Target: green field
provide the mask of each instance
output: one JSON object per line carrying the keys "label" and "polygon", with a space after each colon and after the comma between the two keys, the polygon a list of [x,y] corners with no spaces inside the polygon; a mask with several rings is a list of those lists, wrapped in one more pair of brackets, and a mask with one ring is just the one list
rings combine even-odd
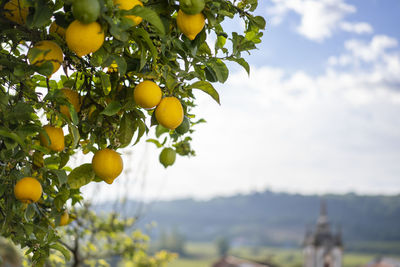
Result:
{"label": "green field", "polygon": [[[261,261],[267,261],[279,266],[286,267],[302,267],[302,255],[301,250],[291,249],[285,249],[266,247],[257,247],[255,248],[243,247],[231,249],[229,254],[248,259],[251,259]],[[211,267],[213,262],[215,262],[218,258],[217,252],[213,243],[189,243],[185,245],[186,252],[186,256],[182,256],[168,265],[168,267]],[[358,267],[364,265],[373,259],[376,255],[355,253],[354,253],[344,253],[343,267]]]}

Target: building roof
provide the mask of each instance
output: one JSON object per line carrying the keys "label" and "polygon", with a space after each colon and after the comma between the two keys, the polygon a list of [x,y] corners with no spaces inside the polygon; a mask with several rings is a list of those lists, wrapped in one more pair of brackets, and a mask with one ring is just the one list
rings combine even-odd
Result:
{"label": "building roof", "polygon": [[212,265],[212,267],[272,267],[272,266],[259,263],[248,260],[242,259],[236,257],[230,256],[226,256],[224,257],[223,257]]}

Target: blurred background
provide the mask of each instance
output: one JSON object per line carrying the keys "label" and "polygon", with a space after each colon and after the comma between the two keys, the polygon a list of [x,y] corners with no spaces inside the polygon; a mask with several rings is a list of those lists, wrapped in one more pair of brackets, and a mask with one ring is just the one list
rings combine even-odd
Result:
{"label": "blurred background", "polygon": [[[179,258],[169,263],[168,267],[280,266],[297,267],[313,267],[400,266],[400,30],[399,26],[400,2],[396,0],[260,0],[256,14],[266,17],[267,27],[260,48],[246,57],[251,66],[250,76],[237,65],[229,65],[230,77],[226,83],[215,85],[221,96],[221,107],[208,96],[199,93],[197,112],[208,123],[196,125],[192,145],[197,157],[187,158],[179,157],[173,167],[165,169],[158,162],[158,152],[154,144],[144,142],[127,150],[124,157],[125,171],[112,185],[98,184],[85,186],[83,190],[98,214],[116,211],[127,217],[137,217],[136,227],[144,229],[151,238],[152,250],[166,249],[179,254]],[[233,20],[225,25],[232,32],[243,26]],[[79,165],[91,159],[83,156],[75,158],[75,164]],[[208,41],[211,47],[215,41],[215,36],[209,36]],[[322,263],[314,262],[321,257]],[[8,255],[6,248],[1,253]]]}

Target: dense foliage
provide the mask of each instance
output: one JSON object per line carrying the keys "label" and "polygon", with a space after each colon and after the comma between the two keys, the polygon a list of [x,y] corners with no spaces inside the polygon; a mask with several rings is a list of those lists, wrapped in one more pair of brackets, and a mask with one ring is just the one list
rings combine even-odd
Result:
{"label": "dense foliage", "polygon": [[[249,72],[249,64],[242,58],[242,53],[255,49],[266,23],[262,17],[253,15],[257,5],[257,0],[225,0],[205,1],[199,0],[183,1],[182,7],[189,15],[179,10],[179,2],[174,0],[149,0],[129,5],[134,0],[87,0],[83,1],[61,0],[1,0],[0,8],[0,234],[27,248],[34,264],[40,266],[49,255],[51,249],[63,251],[57,228],[68,204],[73,206],[82,200],[80,187],[94,181],[111,183],[121,173],[123,164],[116,150],[135,144],[154,126],[156,138],[149,140],[165,151],[159,158],[164,167],[174,164],[176,153],[182,156],[195,155],[190,145],[192,126],[202,121],[191,110],[197,104],[192,90],[199,89],[208,94],[219,103],[219,96],[212,83],[226,81],[229,75],[226,61],[237,62]],[[152,95],[157,95],[158,86],[164,98],[157,100],[157,112],[141,104],[134,94],[134,88],[143,81],[156,82],[156,89]],[[76,153],[96,153],[102,151],[99,163],[86,163],[72,170],[68,165],[69,158]],[[221,23],[228,18],[243,21],[243,25],[238,32],[226,33]],[[209,45],[213,39],[213,50]]]}

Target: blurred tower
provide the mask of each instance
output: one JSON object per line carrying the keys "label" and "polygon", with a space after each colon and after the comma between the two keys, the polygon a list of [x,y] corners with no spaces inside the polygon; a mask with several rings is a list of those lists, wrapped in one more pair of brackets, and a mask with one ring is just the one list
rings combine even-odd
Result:
{"label": "blurred tower", "polygon": [[336,234],[332,234],[327,216],[326,204],[324,200],[321,200],[320,214],[314,231],[308,228],[306,231],[305,239],[303,244],[304,248],[303,250],[304,258],[304,267],[342,267],[342,258],[343,250],[341,234],[340,228]]}

